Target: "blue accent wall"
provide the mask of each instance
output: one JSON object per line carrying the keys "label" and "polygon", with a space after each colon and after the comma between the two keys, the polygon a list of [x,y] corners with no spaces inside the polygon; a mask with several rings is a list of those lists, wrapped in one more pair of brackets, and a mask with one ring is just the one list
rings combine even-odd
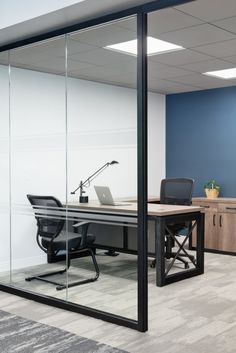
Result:
{"label": "blue accent wall", "polygon": [[178,94],[168,95],[166,99],[166,173],[167,177],[191,177],[195,179],[195,185],[194,196],[204,196],[203,186],[206,181],[210,179],[215,179],[222,187],[220,196],[231,197],[236,197],[236,87],[228,87],[226,88],[216,89]]}

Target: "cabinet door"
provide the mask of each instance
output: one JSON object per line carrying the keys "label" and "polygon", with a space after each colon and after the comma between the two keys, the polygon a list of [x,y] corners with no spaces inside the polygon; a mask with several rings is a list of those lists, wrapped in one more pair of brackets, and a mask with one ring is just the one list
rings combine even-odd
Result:
{"label": "cabinet door", "polygon": [[208,212],[205,212],[205,244],[204,242],[205,249],[213,249],[218,250],[219,246],[218,226],[218,213],[209,211],[210,212],[206,211]]}
{"label": "cabinet door", "polygon": [[[213,212],[208,210],[205,210],[205,240],[204,245],[205,249],[213,249],[218,250],[219,245],[218,232],[218,216],[217,212]],[[196,231],[195,229],[192,235],[192,246],[196,247]]]}
{"label": "cabinet door", "polygon": [[236,252],[236,213],[219,213],[218,223],[219,235],[219,250],[232,252]]}

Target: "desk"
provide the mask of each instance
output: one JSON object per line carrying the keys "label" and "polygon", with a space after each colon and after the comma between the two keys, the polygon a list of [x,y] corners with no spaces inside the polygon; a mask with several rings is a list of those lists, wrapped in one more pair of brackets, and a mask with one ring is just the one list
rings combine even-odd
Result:
{"label": "desk", "polygon": [[[184,206],[155,204],[148,204],[148,219],[155,221],[155,255],[157,263],[156,266],[156,285],[161,286],[204,273],[204,214],[201,212],[202,208],[198,206]],[[196,263],[194,268],[186,270],[169,275],[165,268],[165,235],[167,230],[166,226],[170,223],[181,222],[189,221],[197,225]],[[80,204],[71,201],[67,206],[67,215],[69,220],[77,221],[81,225],[87,223],[96,223],[116,225],[121,225],[125,227],[137,227],[137,203],[130,203],[125,206],[113,206],[101,205],[97,203]]]}

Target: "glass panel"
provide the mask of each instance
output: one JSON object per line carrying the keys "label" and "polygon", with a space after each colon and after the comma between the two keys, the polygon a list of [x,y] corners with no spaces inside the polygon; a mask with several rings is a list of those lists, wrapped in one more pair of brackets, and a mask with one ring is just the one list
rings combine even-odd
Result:
{"label": "glass panel", "polygon": [[9,284],[10,280],[10,219],[9,196],[10,188],[9,182],[10,178],[9,165],[9,77],[8,56],[8,52],[3,52],[5,53],[0,53],[0,95],[1,99],[0,114],[1,117],[0,122],[0,169],[1,173],[0,194],[0,216],[1,232],[0,239],[1,243],[0,252],[0,282],[3,282]]}
{"label": "glass panel", "polygon": [[[96,253],[96,258],[100,271],[100,277],[94,282],[68,289],[68,300],[75,303],[85,305],[96,309],[130,318],[137,319],[137,258],[136,254],[137,246],[137,224],[129,225],[130,219],[117,218],[117,212],[122,216],[132,209],[137,210],[137,188],[137,93],[136,89],[137,63],[137,56],[134,52],[128,54],[106,46],[129,41],[134,41],[131,50],[137,50],[136,18],[129,18],[68,35],[67,39],[68,55],[68,67],[67,94],[68,100],[68,205],[69,213],[73,216],[74,224],[84,220],[84,224],[81,228],[69,226],[71,231],[87,232],[87,247]],[[95,269],[90,255],[72,260],[70,271],[68,271],[69,280],[78,278],[89,279],[95,277]],[[84,184],[82,197],[85,199],[80,199],[80,188],[75,194],[71,193],[80,185],[81,179]],[[126,205],[114,206],[111,199],[111,194],[116,201],[127,201]],[[86,201],[87,196],[89,203],[80,203],[80,201]],[[86,213],[82,215],[77,212],[82,210]],[[100,202],[104,204],[101,208]],[[91,176],[90,181],[86,181]],[[89,216],[89,220],[84,219]]]}
{"label": "glass panel", "polygon": [[[65,101],[65,37],[39,43],[12,51],[10,56],[11,72],[11,140],[12,152],[11,159],[12,181],[12,231],[11,235],[12,247],[12,285],[37,293],[66,299],[66,290],[58,291],[56,283],[66,283],[66,272],[48,276],[44,274],[61,271],[65,268],[66,232],[64,224],[66,192],[66,138]],[[57,241],[52,243],[53,237],[57,237]]]}

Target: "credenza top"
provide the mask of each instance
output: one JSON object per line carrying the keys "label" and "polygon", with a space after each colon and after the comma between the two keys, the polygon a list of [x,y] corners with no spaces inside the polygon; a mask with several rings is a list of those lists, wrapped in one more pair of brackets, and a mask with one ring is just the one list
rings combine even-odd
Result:
{"label": "credenza top", "polygon": [[191,199],[193,200],[191,201],[196,202],[203,202],[212,203],[210,202],[215,203],[236,203],[236,198],[223,197],[213,198],[199,197],[195,197]]}

